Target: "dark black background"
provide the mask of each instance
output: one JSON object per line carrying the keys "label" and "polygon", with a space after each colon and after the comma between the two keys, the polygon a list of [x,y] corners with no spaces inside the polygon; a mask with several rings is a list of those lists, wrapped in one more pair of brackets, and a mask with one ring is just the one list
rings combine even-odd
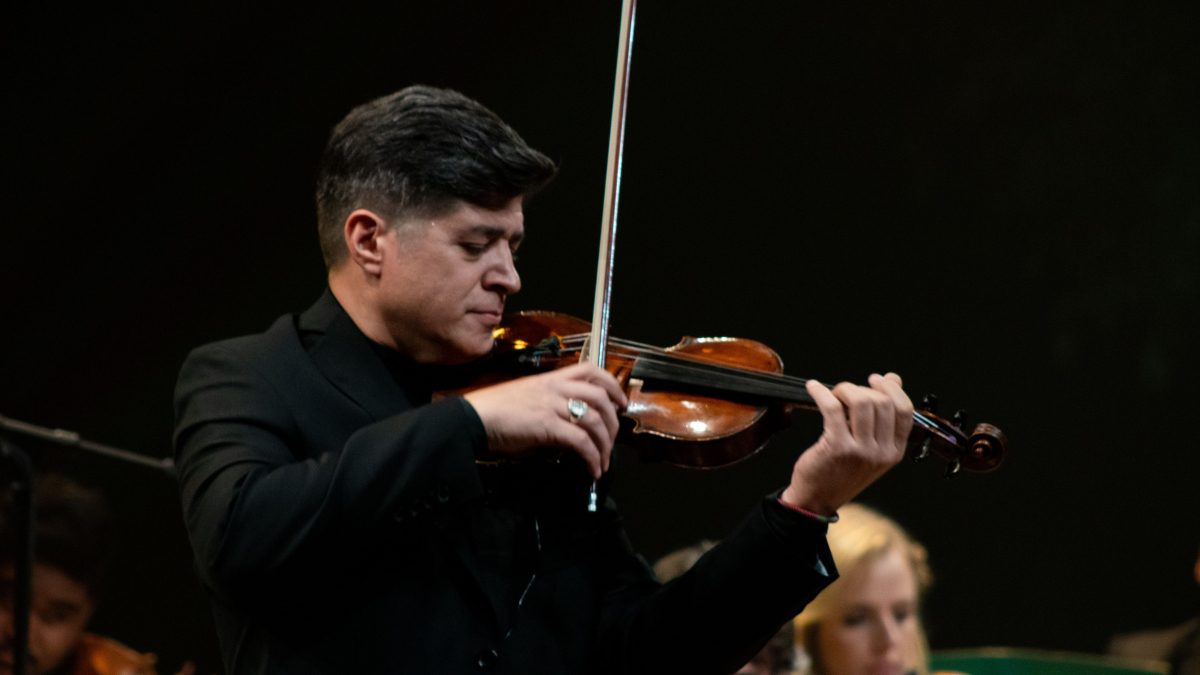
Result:
{"label": "dark black background", "polygon": [[[1180,620],[1197,608],[1190,568],[1200,536],[1195,425],[1200,254],[1200,48],[1196,5],[1066,1],[1034,7],[945,2],[895,8],[647,0],[640,9],[633,66],[614,302],[616,335],[668,345],[684,334],[754,336],[778,349],[792,373],[834,381],[889,368],[903,373],[914,396],[930,391],[1009,432],[1012,458],[998,473],[943,482],[934,465],[902,465],[862,495],[927,543],[937,579],[925,611],[934,648],[995,644],[1097,651],[1113,631]],[[618,16],[615,2],[547,2],[447,3],[299,12],[280,7],[163,6],[136,14],[25,12],[2,27],[5,80],[1,413],[158,456],[169,454],[173,377],[187,350],[206,341],[264,329],[277,314],[306,308],[324,284],[310,194],[316,160],[328,129],[353,105],[415,82],[454,87],[487,104],[562,165],[560,179],[527,207],[529,239],[520,259],[526,289],[509,306],[590,314]],[[167,671],[187,656],[218,669],[207,606],[193,579],[172,481],[147,471],[27,442],[41,468],[68,472],[108,493],[123,523],[121,568],[94,626],[139,648],[158,651]],[[621,459],[618,492],[631,534],[648,557],[727,531],[758,496],[785,483],[794,455],[818,434],[816,420],[805,420],[758,456],[726,471],[696,474]]]}

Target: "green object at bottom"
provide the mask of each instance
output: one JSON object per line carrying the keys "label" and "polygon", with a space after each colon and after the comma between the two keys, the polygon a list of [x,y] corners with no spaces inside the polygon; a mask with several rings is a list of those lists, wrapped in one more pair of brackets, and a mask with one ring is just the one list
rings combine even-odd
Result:
{"label": "green object at bottom", "polygon": [[960,672],[969,675],[1145,675],[1167,673],[1168,667],[1165,662],[1132,660],[1089,654],[994,647],[988,648],[934,652],[931,657],[931,671]]}

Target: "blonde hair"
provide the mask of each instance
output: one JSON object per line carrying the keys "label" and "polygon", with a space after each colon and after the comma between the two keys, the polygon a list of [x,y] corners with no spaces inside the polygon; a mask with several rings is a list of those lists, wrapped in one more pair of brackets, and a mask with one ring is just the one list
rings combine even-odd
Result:
{"label": "blonde hair", "polygon": [[[874,561],[893,551],[900,551],[912,570],[916,581],[918,600],[932,580],[925,549],[911,538],[898,524],[870,508],[857,504],[848,504],[839,509],[840,520],[829,527],[828,542],[842,579],[852,576],[866,564]],[[815,649],[818,625],[836,610],[839,599],[838,584],[845,583],[839,579],[812,601],[793,621],[797,648],[807,656],[808,665],[801,671],[807,675],[818,674],[814,667],[820,658]],[[918,615],[916,652],[918,657],[917,672],[923,675],[928,673],[928,646],[923,626]]]}
{"label": "blonde hair", "polygon": [[658,580],[664,584],[682,575],[689,570],[704,553],[716,546],[716,542],[709,540],[702,540],[698,544],[677,550],[664,556],[653,565],[653,570]]}

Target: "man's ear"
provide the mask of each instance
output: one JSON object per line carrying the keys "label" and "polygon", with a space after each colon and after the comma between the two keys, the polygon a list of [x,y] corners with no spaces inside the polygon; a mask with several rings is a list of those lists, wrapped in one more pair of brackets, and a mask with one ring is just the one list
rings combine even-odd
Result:
{"label": "man's ear", "polygon": [[378,240],[388,231],[386,220],[374,212],[366,209],[357,209],[348,215],[343,227],[343,234],[349,260],[358,266],[368,275],[378,276],[381,271],[383,252]]}

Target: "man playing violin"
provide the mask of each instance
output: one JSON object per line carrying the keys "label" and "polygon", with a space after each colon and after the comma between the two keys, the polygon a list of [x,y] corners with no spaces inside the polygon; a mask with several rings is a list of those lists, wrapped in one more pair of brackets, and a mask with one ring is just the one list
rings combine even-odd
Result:
{"label": "man playing violin", "polygon": [[797,459],[785,489],[755,503],[741,525],[682,577],[662,587],[630,547],[611,500],[593,514],[585,509],[588,486],[599,478],[601,497],[626,395],[610,373],[583,363],[450,396],[486,362],[507,298],[522,288],[513,259],[525,235],[522,201],[552,179],[556,167],[490,111],[454,91],[411,87],[356,108],[334,129],[322,159],[317,190],[319,233],[329,276],[327,292],[306,312],[283,317],[261,334],[211,344],[192,351],[182,367],[176,393],[176,441],[184,514],[202,579],[211,596],[226,667],[232,673],[448,673],[488,671],[522,673],[733,672],[837,575],[824,538],[827,518],[900,459],[912,422],[912,406],[895,374],[871,376],[867,385],[807,386],[824,418],[824,434]]}

